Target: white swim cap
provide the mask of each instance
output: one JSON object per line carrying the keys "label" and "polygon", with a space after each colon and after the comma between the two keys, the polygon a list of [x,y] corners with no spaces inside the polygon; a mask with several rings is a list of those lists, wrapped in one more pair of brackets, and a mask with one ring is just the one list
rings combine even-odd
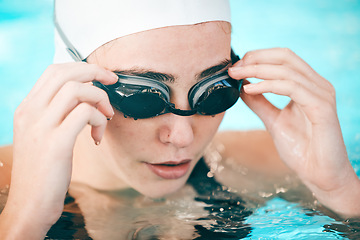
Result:
{"label": "white swim cap", "polygon": [[117,38],[138,32],[169,26],[184,25],[189,25],[203,22],[214,21],[225,21],[230,22],[230,8],[228,0],[59,0],[55,1],[55,19],[60,30],[55,30],[55,51],[54,62],[57,63],[74,61],[70,54],[68,53],[66,45],[72,45],[79,55],[79,58],[84,59],[90,55],[94,50],[106,43]]}

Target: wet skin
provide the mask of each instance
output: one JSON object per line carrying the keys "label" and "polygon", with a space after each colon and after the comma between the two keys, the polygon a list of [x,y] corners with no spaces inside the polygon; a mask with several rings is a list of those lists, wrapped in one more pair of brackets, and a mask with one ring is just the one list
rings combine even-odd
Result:
{"label": "wet skin", "polygon": [[[29,239],[41,239],[61,215],[65,195],[71,182],[79,182],[101,190],[117,190],[130,187],[147,196],[158,197],[173,193],[184,185],[191,171],[215,135],[223,115],[183,117],[171,114],[143,120],[125,119],[120,112],[114,112],[105,93],[90,84],[94,80],[113,85],[117,80],[112,71],[154,71],[175,76],[174,82],[166,82],[171,91],[171,101],[180,109],[188,110],[187,92],[199,79],[201,72],[230,59],[230,29],[228,23],[212,22],[190,26],[181,26],[157,29],[131,35],[112,41],[91,54],[87,63],[72,63],[49,66],[16,111],[14,119],[14,132],[13,159],[1,159],[5,164],[1,171],[8,173],[12,165],[11,184],[8,200],[0,219],[0,239],[16,235],[20,238],[31,229]],[[266,49],[249,52],[228,72],[235,79],[256,77],[265,81],[245,86],[242,99],[263,121],[268,131],[249,135],[241,133],[219,134],[213,142],[222,147],[221,157],[251,168],[263,174],[289,173],[290,168],[314,194],[320,202],[337,213],[347,216],[359,216],[360,182],[348,159],[336,111],[335,91],[332,85],[289,49]],[[172,177],[165,177],[148,167],[157,164],[176,164],[185,162],[190,165],[181,174],[173,172]],[[273,93],[290,97],[292,101],[283,109],[277,109],[263,97],[262,93]],[[240,183],[242,177],[231,171],[222,179],[230,185]],[[3,185],[10,181],[9,177],[4,177]]]}
{"label": "wet skin", "polygon": [[[223,113],[215,116],[205,116],[197,115],[185,117],[172,114],[167,114],[148,119],[135,120],[131,118],[125,118],[121,112],[116,111],[112,120],[108,122],[104,137],[100,145],[95,147],[90,143],[89,152],[83,152],[75,154],[73,180],[88,182],[89,177],[80,165],[84,163],[85,158],[87,163],[101,161],[102,168],[107,172],[106,176],[112,176],[111,185],[98,181],[93,183],[96,188],[117,188],[126,184],[147,196],[158,197],[174,192],[183,186],[195,165],[202,156],[205,149],[212,139],[223,117]],[[174,81],[165,81],[171,92],[171,101],[178,108],[186,110],[190,109],[187,97],[188,91],[199,80],[199,76],[205,70],[218,65],[222,66],[222,62],[230,59],[230,27],[228,23],[222,22],[212,22],[193,26],[182,26],[157,29],[131,35],[113,41],[94,52],[88,59],[88,63],[95,63],[112,71],[130,71],[143,72],[150,71],[174,76]],[[165,173],[165,166],[161,167],[153,164],[168,163],[176,164],[184,162],[189,166],[178,167]],[[75,153],[80,149],[75,148]],[[82,157],[76,158],[77,154]]]}

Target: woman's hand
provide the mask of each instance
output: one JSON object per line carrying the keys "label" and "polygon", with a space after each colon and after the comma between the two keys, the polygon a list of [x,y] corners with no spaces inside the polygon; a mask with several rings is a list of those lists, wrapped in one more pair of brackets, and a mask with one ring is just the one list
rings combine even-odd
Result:
{"label": "woman's hand", "polygon": [[96,144],[100,144],[107,122],[107,118],[111,118],[114,113],[106,92],[88,83],[95,80],[105,84],[114,84],[117,80],[117,76],[111,72],[92,64],[82,63],[69,63],[67,64],[51,65],[40,78],[34,87],[17,109],[14,118],[14,155],[11,184],[8,201],[1,216],[0,227],[2,236],[4,229],[13,237],[22,234],[28,239],[43,239],[48,230],[60,218],[64,204],[64,199],[70,183],[72,167],[73,150],[76,138],[80,131],[88,124],[92,126],[91,136]]}
{"label": "woman's hand", "polygon": [[[236,79],[255,78],[266,80],[255,84],[248,84],[244,86],[243,101],[261,118],[272,137],[279,154],[282,159],[291,169],[295,171],[302,180],[324,205],[341,214],[350,215],[360,215],[360,182],[353,169],[348,159],[337,115],[335,93],[333,86],[325,79],[318,74],[306,63],[294,53],[288,49],[272,49],[260,50],[249,52],[229,70],[230,76]],[[262,93],[272,93],[290,97],[292,101],[283,109],[278,109],[265,99]]]}

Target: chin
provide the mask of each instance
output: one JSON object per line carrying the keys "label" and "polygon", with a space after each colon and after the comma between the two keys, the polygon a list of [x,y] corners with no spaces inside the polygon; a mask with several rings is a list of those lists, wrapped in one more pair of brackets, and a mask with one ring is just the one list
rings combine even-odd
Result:
{"label": "chin", "polygon": [[137,189],[135,189],[143,195],[147,197],[157,199],[155,198],[160,198],[165,197],[174,193],[181,189],[186,184],[187,178],[187,177],[183,179],[161,181],[160,183],[152,183],[144,185],[143,184],[141,188]]}

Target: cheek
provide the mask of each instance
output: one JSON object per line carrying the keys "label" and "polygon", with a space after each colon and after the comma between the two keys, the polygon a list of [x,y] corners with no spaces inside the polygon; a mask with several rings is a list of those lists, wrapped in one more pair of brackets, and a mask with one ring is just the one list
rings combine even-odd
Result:
{"label": "cheek", "polygon": [[[159,153],[164,152],[164,155],[169,149],[159,141],[159,129],[165,124],[163,120],[154,118],[146,120],[135,120],[131,118],[124,118],[121,113],[117,113],[109,123],[106,132],[106,137],[112,150],[118,157],[120,156],[133,159],[142,159],[146,156],[151,158],[152,153]],[[194,142],[188,146],[187,149],[190,153],[197,155],[202,153],[206,147],[211,141],[217,130],[223,118],[224,113],[213,116],[206,116],[196,115],[192,116],[193,120],[192,130],[194,135]]]}
{"label": "cheek", "polygon": [[213,129],[216,133],[216,131],[220,124],[224,116],[225,112],[212,116],[205,116],[203,117],[207,119],[203,121],[205,122],[202,124],[204,128],[207,127]]}
{"label": "cheek", "polygon": [[[156,124],[154,120],[152,125],[148,119],[147,121],[141,120],[135,120],[131,118],[124,118],[121,113],[117,113],[113,118],[108,124],[107,130],[107,134],[111,136],[113,140],[115,139],[127,142],[132,141],[136,141],[138,146],[140,142],[147,140],[156,140]],[[193,127],[194,134],[205,135],[211,135],[215,134],[223,118],[225,113],[221,113],[214,116],[207,116],[197,115],[193,116],[195,119],[195,123]]]}
{"label": "cheek", "polygon": [[131,118],[124,118],[121,113],[116,113],[112,120],[108,124],[106,131],[107,138],[109,138],[110,142],[119,150],[121,149],[126,152],[131,151],[132,153],[135,149],[140,150],[146,147],[145,143],[150,141],[154,141],[155,137],[155,131],[153,130],[155,126],[149,126],[149,123],[144,124],[144,122],[140,120],[135,120]]}
{"label": "cheek", "polygon": [[197,123],[196,134],[197,135],[207,144],[210,142],[217,131],[220,124],[223,118],[225,113],[221,113],[214,116],[202,116],[198,115],[198,119]]}

